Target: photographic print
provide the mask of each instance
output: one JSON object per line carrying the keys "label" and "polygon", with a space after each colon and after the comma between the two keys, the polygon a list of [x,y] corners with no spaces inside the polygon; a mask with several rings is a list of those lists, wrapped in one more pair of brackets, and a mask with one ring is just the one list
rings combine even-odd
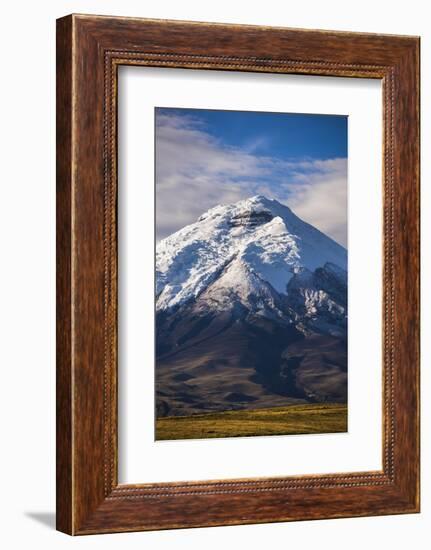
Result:
{"label": "photographic print", "polygon": [[347,116],[336,115],[302,114],[168,108],[155,108],[156,283],[156,353],[155,376],[156,406],[156,440],[189,439],[347,432],[348,327],[347,294]]}

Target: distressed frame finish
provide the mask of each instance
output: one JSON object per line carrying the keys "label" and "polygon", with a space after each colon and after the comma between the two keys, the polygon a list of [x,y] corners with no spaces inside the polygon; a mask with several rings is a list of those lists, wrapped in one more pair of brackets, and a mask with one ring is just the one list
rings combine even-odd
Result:
{"label": "distressed frame finish", "polygon": [[[390,514],[419,512],[419,93],[419,38],[413,37],[106,17],[73,15],[57,20],[57,529],[70,534],[79,534]],[[117,472],[117,268],[116,202],[117,198],[117,66],[128,65],[333,76],[382,79],[383,85],[384,138],[383,187],[384,198],[383,335],[383,471],[289,477],[130,485],[118,485]]]}

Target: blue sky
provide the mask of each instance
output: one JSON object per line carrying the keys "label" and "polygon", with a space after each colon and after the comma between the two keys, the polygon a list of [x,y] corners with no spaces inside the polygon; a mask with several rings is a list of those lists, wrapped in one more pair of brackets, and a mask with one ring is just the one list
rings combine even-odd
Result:
{"label": "blue sky", "polygon": [[226,204],[261,193],[289,205],[301,218],[316,226],[345,247],[347,240],[347,116],[207,110],[156,108],[156,219],[157,239],[163,238],[194,221],[206,210],[218,204]]}
{"label": "blue sky", "polygon": [[283,159],[327,159],[341,157],[347,157],[347,117],[343,116],[235,111],[206,110],[196,109],[166,109],[160,108],[156,111],[159,115],[176,116],[189,116],[200,122],[210,134],[227,146],[248,150],[265,155],[269,155]]}

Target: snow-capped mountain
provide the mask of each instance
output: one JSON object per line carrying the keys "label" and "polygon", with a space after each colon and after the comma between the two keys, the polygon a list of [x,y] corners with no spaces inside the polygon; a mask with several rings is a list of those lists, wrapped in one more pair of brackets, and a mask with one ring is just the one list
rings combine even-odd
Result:
{"label": "snow-capped mountain", "polygon": [[216,207],[203,214],[198,220],[158,243],[156,258],[156,299],[157,409],[159,415],[174,415],[242,407],[252,402],[255,407],[283,405],[289,402],[330,401],[345,401],[347,394],[347,251],[333,240],[299,218],[286,206],[262,196],[256,196],[230,205]]}
{"label": "snow-capped mountain", "polygon": [[201,216],[195,223],[187,226],[157,244],[156,263],[157,311],[168,310],[197,298],[209,285],[222,276],[226,287],[236,288],[241,294],[241,285],[257,287],[267,283],[280,294],[286,294],[289,281],[301,268],[313,271],[329,262],[343,269],[347,270],[347,252],[343,247],[298,217],[286,206],[262,196],[256,196],[230,205],[214,207]]}

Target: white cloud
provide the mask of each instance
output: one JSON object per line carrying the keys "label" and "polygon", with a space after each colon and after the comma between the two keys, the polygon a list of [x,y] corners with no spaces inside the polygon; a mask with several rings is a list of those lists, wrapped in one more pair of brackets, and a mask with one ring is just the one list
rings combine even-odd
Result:
{"label": "white cloud", "polygon": [[297,215],[346,247],[347,241],[347,159],[332,159],[323,161],[314,161],[302,172],[296,176],[296,181],[291,184],[288,199],[289,206],[294,210]]}
{"label": "white cloud", "polygon": [[157,232],[158,238],[163,238],[184,226],[194,222],[203,212],[217,204],[227,204],[257,194],[269,196],[289,205],[301,218],[315,226],[345,246],[346,242],[347,210],[347,159],[318,160],[291,162],[256,154],[258,147],[251,144],[245,149],[228,147],[209,134],[199,120],[189,116],[158,114],[156,133],[156,184]]}

